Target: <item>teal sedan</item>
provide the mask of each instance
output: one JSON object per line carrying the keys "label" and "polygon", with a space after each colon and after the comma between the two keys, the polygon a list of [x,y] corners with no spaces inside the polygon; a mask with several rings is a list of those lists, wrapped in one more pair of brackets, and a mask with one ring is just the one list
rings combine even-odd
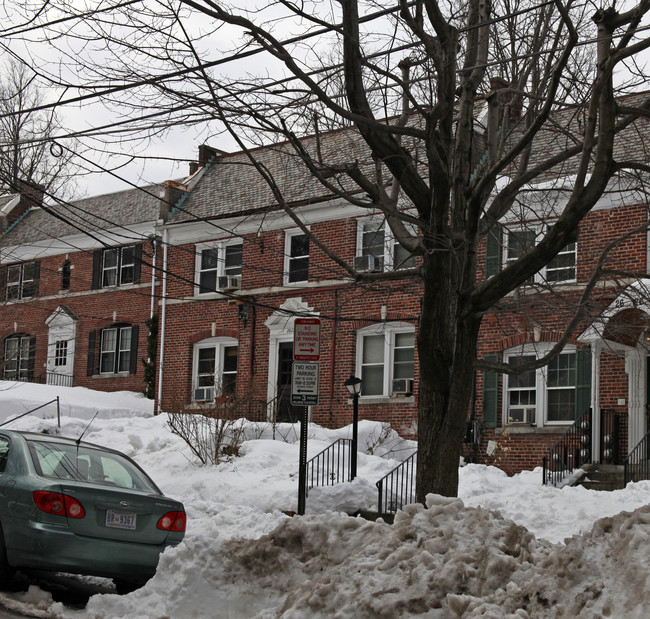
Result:
{"label": "teal sedan", "polygon": [[186,514],[182,503],[165,496],[146,473],[132,460],[120,452],[78,440],[45,434],[0,430],[0,584],[11,578],[15,569],[22,568],[100,576],[114,579],[118,592],[126,592],[144,584],[155,572],[160,555],[167,547],[180,544],[186,530]]}

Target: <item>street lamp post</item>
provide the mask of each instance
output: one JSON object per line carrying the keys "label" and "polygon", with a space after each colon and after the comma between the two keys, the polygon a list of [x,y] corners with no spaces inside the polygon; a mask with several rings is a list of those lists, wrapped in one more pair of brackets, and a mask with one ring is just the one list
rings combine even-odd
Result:
{"label": "street lamp post", "polygon": [[351,480],[356,478],[357,472],[358,437],[358,405],[362,382],[363,381],[359,378],[352,375],[343,383],[353,397],[353,423],[351,452],[350,474]]}

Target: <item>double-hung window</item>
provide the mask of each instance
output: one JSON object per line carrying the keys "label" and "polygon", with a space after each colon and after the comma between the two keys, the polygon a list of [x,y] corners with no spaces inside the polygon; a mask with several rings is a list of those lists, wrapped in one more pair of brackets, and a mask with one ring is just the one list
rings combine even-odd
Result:
{"label": "double-hung window", "polygon": [[196,295],[212,293],[225,289],[239,288],[242,269],[243,244],[240,238],[212,243],[197,245],[196,250],[196,266],[195,291]]}
{"label": "double-hung window", "polygon": [[215,397],[230,395],[236,393],[238,354],[237,340],[221,336],[200,341],[194,347],[193,370],[193,400],[197,402],[208,402],[213,401]]}
{"label": "double-hung window", "polygon": [[92,289],[115,287],[139,283],[140,279],[142,258],[142,244],[137,244],[94,251],[93,260]]}
{"label": "double-hung window", "polygon": [[300,230],[290,230],[286,232],[285,241],[284,284],[291,284],[300,283],[308,281],[309,269],[309,259],[310,243],[309,236]]}
{"label": "double-hung window", "polygon": [[[527,283],[556,283],[577,281],[577,244],[573,242],[566,246],[544,267],[536,274],[529,279]],[[536,228],[506,228],[504,236],[503,257],[503,264],[504,268],[513,263],[533,247],[541,240],[543,230]]]}
{"label": "double-hung window", "polygon": [[132,326],[118,326],[104,329],[101,332],[100,362],[99,367],[100,374],[113,373],[129,372],[131,367],[132,331]]}
{"label": "double-hung window", "polygon": [[37,293],[40,268],[39,262],[27,262],[8,266],[6,271],[5,300],[17,300],[34,297]]}
{"label": "double-hung window", "polygon": [[[357,248],[355,265],[358,270],[382,271],[387,270],[412,268],[416,266],[416,258],[405,248],[399,244],[383,218],[374,216],[358,219]],[[416,227],[405,221],[406,229],[415,236],[417,235]]]}
{"label": "double-hung window", "polygon": [[407,395],[413,392],[415,337],[414,326],[408,323],[389,323],[362,328],[357,334],[357,374],[362,379],[361,396],[386,397],[393,395]]}
{"label": "double-hung window", "polygon": [[29,381],[33,363],[33,338],[27,335],[14,335],[5,339],[4,346],[4,354],[3,377],[6,380],[21,381]]}
{"label": "double-hung window", "polygon": [[[504,423],[523,423],[540,426],[551,424],[572,423],[589,405],[589,393],[590,381],[588,368],[590,363],[589,350],[567,348],[546,366],[521,373],[504,375],[504,384],[503,413]],[[529,345],[524,351],[520,349],[505,353],[505,360],[511,363],[518,362],[526,363],[542,356],[550,349],[550,345]],[[579,384],[579,374],[583,377],[584,385]],[[582,371],[578,372],[581,365]]]}
{"label": "double-hung window", "polygon": [[135,267],[135,245],[117,248],[105,249],[103,253],[102,276],[102,287],[110,287],[134,283]]}

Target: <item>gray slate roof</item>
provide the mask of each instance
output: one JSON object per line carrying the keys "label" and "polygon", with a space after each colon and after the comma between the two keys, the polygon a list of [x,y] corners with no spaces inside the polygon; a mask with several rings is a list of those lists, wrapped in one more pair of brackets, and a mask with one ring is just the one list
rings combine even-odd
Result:
{"label": "gray slate roof", "polygon": [[64,202],[46,207],[60,218],[44,209],[38,208],[29,210],[23,218],[0,239],[0,247],[17,246],[52,238],[60,238],[85,232],[92,233],[96,231],[158,220],[160,200],[159,195],[163,185],[150,185],[144,187],[81,199],[70,203]]}

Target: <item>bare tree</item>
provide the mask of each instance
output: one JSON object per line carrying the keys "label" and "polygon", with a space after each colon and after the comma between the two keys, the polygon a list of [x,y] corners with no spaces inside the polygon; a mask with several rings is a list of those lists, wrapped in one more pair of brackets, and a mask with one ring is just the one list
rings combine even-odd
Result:
{"label": "bare tree", "polygon": [[[417,0],[385,4],[355,0],[315,3],[282,0],[247,12],[216,0],[181,0],[177,3],[134,4],[78,21],[77,40],[101,47],[101,57],[67,55],[64,62],[75,63],[80,78],[66,85],[94,91],[130,115],[142,114],[131,129],[158,129],[166,124],[212,122],[242,147],[280,142],[324,189],[370,211],[382,213],[397,242],[420,261],[416,268],[387,273],[359,273],[316,238],[312,240],[358,283],[410,277],[421,285],[421,311],[417,341],[420,369],[419,395],[417,497],[421,502],[429,491],[454,496],[458,487],[458,460],[477,367],[513,371],[509,365],[484,363],[478,359],[478,336],[486,313],[509,306],[512,294],[577,237],[580,222],[605,192],[611,180],[625,168],[648,171],[643,153],[620,162],[614,158],[615,137],[640,117],[648,117],[650,99],[640,96],[617,103],[613,71],[627,62],[634,82],[635,57],[650,46],[639,26],[650,8],[650,0],[642,0],[628,12],[620,13],[613,6],[586,17],[587,6],[572,1],[551,3]],[[531,188],[549,177],[565,181],[536,189],[555,196],[556,207],[548,211],[544,237],[491,277],[485,279],[477,257],[500,221],[526,209]],[[332,126],[354,126],[357,138],[346,152],[323,149],[321,140],[301,140],[306,118],[325,109]],[[540,366],[557,354],[586,315],[586,301],[604,272],[599,261],[564,324],[564,334],[550,353],[535,363]],[[277,203],[307,231],[270,172],[250,152],[250,160],[269,183]],[[266,76],[235,74],[235,62],[251,55],[278,69]],[[333,48],[338,48],[341,65],[315,62]],[[223,40],[236,41],[232,49],[213,50]],[[127,97],[107,88],[117,83],[123,84]]]}
{"label": "bare tree", "polygon": [[15,193],[22,182],[39,186],[49,193],[56,193],[61,197],[71,196],[75,187],[74,175],[71,165],[72,151],[63,151],[51,142],[60,127],[57,114],[54,109],[44,110],[35,109],[44,102],[44,97],[35,80],[35,76],[26,65],[12,57],[5,65],[4,75],[0,79],[0,179],[0,188],[8,193]]}

